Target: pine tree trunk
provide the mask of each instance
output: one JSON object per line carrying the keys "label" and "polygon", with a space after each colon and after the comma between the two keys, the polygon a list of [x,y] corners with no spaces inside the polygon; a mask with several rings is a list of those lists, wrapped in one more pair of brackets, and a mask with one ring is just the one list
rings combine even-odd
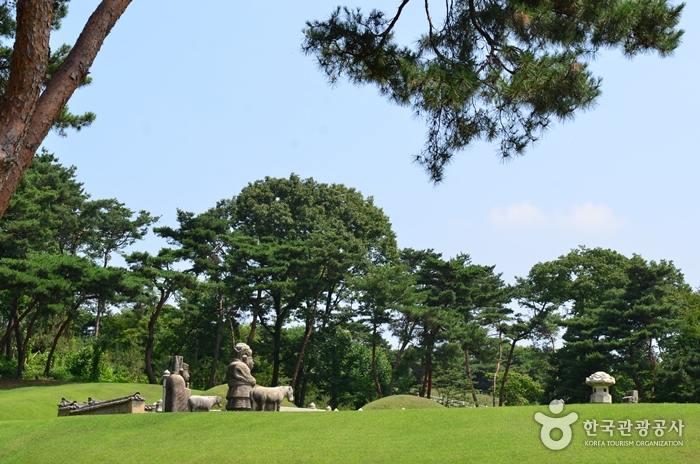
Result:
{"label": "pine tree trunk", "polygon": [[315,298],[314,303],[312,314],[309,324],[307,328],[303,342],[300,353],[298,357],[293,376],[291,386],[294,389],[296,385],[297,378],[305,353],[310,337],[312,333],[315,322],[317,311],[317,305],[319,294],[317,293]]}
{"label": "pine tree trunk", "polygon": [[296,407],[303,407],[305,403],[305,398],[307,390],[308,382],[308,376],[311,370],[311,366],[308,366],[305,370],[304,374],[302,377],[302,384],[301,391],[296,397]]}
{"label": "pine tree trunk", "polygon": [[397,372],[403,352],[404,352],[409,342],[407,341],[403,341],[397,353],[397,356],[392,369],[390,386],[388,395],[394,395],[394,389]]}
{"label": "pine tree trunk", "polygon": [[24,345],[22,335],[22,330],[20,324],[15,324],[15,332],[17,351],[17,364],[16,379],[22,379],[23,375],[24,362],[25,358],[25,354],[23,350]]}
{"label": "pine tree trunk", "polygon": [[508,372],[511,365],[515,346],[518,340],[513,338],[510,348],[508,357],[504,371],[504,374],[501,383],[499,393],[499,407],[503,406],[504,400],[504,396],[505,386],[507,379]]}
{"label": "pine tree trunk", "polygon": [[472,396],[475,407],[478,407],[478,400],[472,376],[469,357],[469,352],[466,348],[464,351],[465,357],[466,375],[470,385]]}
{"label": "pine tree trunk", "polygon": [[419,391],[419,397],[425,397],[427,389],[428,372],[427,363],[427,359],[423,367],[423,379],[420,390]]}
{"label": "pine tree trunk", "polygon": [[427,399],[431,399],[432,385],[432,362],[430,362],[428,369],[428,379],[427,392],[427,396],[426,394]]}
{"label": "pine tree trunk", "polygon": [[21,358],[22,368],[22,374],[23,372],[23,368],[26,362],[27,356],[29,349],[29,345],[33,331],[35,323],[38,318],[40,312],[38,308],[34,314],[27,329],[27,333],[23,343],[22,352],[23,356],[20,358],[18,358],[18,366]]}
{"label": "pine tree trunk", "polygon": [[378,396],[379,400],[382,398],[382,394],[381,387],[379,383],[377,371],[376,352],[376,346],[377,328],[376,324],[373,325],[372,344],[372,368],[373,378]]}
{"label": "pine tree trunk", "polygon": [[497,364],[493,379],[492,396],[492,406],[495,407],[496,405],[496,392],[497,380],[497,376],[499,372],[502,358],[502,345],[500,342],[500,337],[499,339],[499,355]]}
{"label": "pine tree trunk", "polygon": [[281,335],[281,327],[278,329],[277,324],[273,333],[273,372],[271,382],[271,387],[278,386],[279,378],[280,367],[281,359],[280,361]]}
{"label": "pine tree trunk", "polygon": [[17,0],[17,27],[9,78],[0,110],[0,219],[8,207],[12,195],[18,186],[35,153],[53,125],[58,115],[74,92],[88,74],[91,66],[105,39],[132,0],[103,0],[90,17],[71,51],[45,87],[46,69],[50,52],[49,48],[51,27],[54,16],[54,2],[46,1]]}
{"label": "pine tree trunk", "polygon": [[250,345],[254,340],[257,325],[258,317],[259,306],[262,298],[262,290],[257,290],[257,297],[256,302],[253,306],[253,319],[251,323],[251,328],[248,336],[247,343]]}
{"label": "pine tree trunk", "polygon": [[216,370],[217,370],[218,360],[221,341],[223,328],[223,296],[220,289],[219,290],[218,298],[219,302],[218,313],[217,328],[217,332],[212,363],[210,374],[206,389],[210,389],[214,387]]}
{"label": "pine tree trunk", "polygon": [[[229,324],[231,333],[232,349],[231,353],[235,352],[236,338],[236,336],[233,323],[233,318],[229,316]],[[240,336],[240,333],[237,335]]]}
{"label": "pine tree trunk", "polygon": [[71,319],[70,315],[59,328],[54,338],[47,360],[43,376],[48,377],[49,376],[54,354],[56,348],[59,340],[62,334],[67,328],[70,325]]}
{"label": "pine tree trunk", "polygon": [[104,300],[101,297],[98,301],[96,318],[95,323],[95,335],[94,333],[95,338],[99,337],[100,325],[101,320],[101,316],[104,312],[105,304]]}
{"label": "pine tree trunk", "polygon": [[13,319],[11,316],[8,321],[8,327],[5,335],[3,338],[3,347],[5,354],[6,360],[10,361],[12,359],[11,340],[11,334],[13,327]]}
{"label": "pine tree trunk", "polygon": [[171,295],[171,291],[161,290],[161,294],[155,310],[150,319],[149,318],[147,343],[145,350],[145,367],[147,376],[150,384],[156,384],[160,383],[160,379],[156,379],[153,371],[152,360],[152,355],[154,348],[154,332],[156,323],[162,311],[163,307]]}
{"label": "pine tree trunk", "polygon": [[10,358],[7,360],[11,359],[11,344],[12,334],[15,328],[15,326],[20,324],[37,304],[37,301],[32,302],[23,312],[21,315],[18,314],[19,296],[16,296],[13,300],[13,305],[10,318],[8,322],[8,327],[2,339],[0,339],[0,345],[7,343],[8,351]]}

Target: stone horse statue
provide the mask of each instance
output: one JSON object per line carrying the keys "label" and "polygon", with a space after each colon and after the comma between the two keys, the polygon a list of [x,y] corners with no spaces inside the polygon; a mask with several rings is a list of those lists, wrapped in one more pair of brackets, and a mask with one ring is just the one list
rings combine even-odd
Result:
{"label": "stone horse statue", "polygon": [[293,389],[289,386],[268,387],[254,386],[250,393],[251,406],[253,411],[280,411],[280,407],[282,400],[286,397],[290,402],[294,402]]}

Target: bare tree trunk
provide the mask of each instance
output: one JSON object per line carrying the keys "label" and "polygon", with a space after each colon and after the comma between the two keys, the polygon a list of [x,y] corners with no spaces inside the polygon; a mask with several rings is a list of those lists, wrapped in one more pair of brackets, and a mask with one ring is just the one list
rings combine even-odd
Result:
{"label": "bare tree trunk", "polygon": [[[233,322],[233,318],[229,315],[229,319],[228,317],[230,328],[231,333],[232,349],[232,353],[235,352],[235,347],[236,343],[235,339],[236,335],[235,334]],[[238,335],[240,336],[240,332]]]}
{"label": "bare tree trunk", "polygon": [[[34,314],[27,329],[27,333],[23,343],[22,352],[22,356],[18,358],[18,374],[23,374],[23,368],[26,361],[29,345],[33,331],[35,323],[38,318],[40,312],[38,308]],[[21,372],[19,372],[19,366],[21,362],[22,366]]]}
{"label": "bare tree trunk", "polygon": [[107,35],[129,5],[132,0],[103,0],[90,17],[78,39],[66,58],[39,96],[46,77],[46,69],[50,52],[49,41],[54,12],[54,0],[17,0],[17,29],[9,77],[0,114],[0,219],[6,210],[13,193],[17,188],[36,151],[48,133],[60,112],[74,92],[88,74],[91,66]]}
{"label": "bare tree trunk", "polygon": [[307,328],[301,349],[298,357],[293,376],[291,383],[291,387],[295,389],[298,373],[300,369],[302,361],[305,355],[305,351],[311,336],[315,322],[317,311],[317,306],[319,295],[317,292],[314,302],[312,314],[309,324]]}
{"label": "bare tree trunk", "polygon": [[297,407],[303,407],[305,403],[305,396],[307,391],[308,381],[308,376],[311,370],[311,366],[307,366],[304,373],[302,377],[302,385],[300,394],[295,394]]}
{"label": "bare tree trunk", "polygon": [[154,333],[155,325],[159,317],[163,307],[171,295],[170,291],[161,290],[161,296],[154,312],[149,320],[148,329],[148,336],[145,351],[145,367],[147,376],[150,384],[156,384],[160,383],[160,379],[156,379],[153,371],[152,360],[152,355],[154,347]]}
{"label": "bare tree trunk", "polygon": [[97,311],[95,323],[95,333],[94,335],[96,339],[99,335],[100,328],[101,316],[104,312],[105,307],[105,303],[103,299],[101,298],[99,299],[98,300]]}
{"label": "bare tree trunk", "polygon": [[44,372],[44,378],[49,376],[54,353],[59,340],[62,334],[69,327],[71,320],[70,315],[59,328],[54,338],[47,360]]}
{"label": "bare tree trunk", "polygon": [[423,384],[419,393],[420,397],[427,397],[429,400],[431,396],[432,382],[432,361],[431,352],[427,352],[425,359],[425,368]]}
{"label": "bare tree trunk", "polygon": [[391,380],[389,390],[389,395],[393,395],[394,393],[395,380],[396,375],[400,362],[402,356],[409,342],[410,341],[406,340],[401,344],[397,353],[396,359],[393,366],[391,376]]}
{"label": "bare tree trunk", "polygon": [[644,386],[636,372],[632,374],[632,379],[638,391],[639,400],[643,402],[647,403],[649,402],[649,398],[647,397],[646,392]]}
{"label": "bare tree trunk", "polygon": [[8,321],[8,326],[5,337],[4,336],[0,345],[4,345],[3,347],[5,354],[6,360],[10,361],[12,358],[11,341],[11,337],[7,334],[11,334],[13,327],[13,319],[11,316]]}
{"label": "bare tree trunk", "polygon": [[478,400],[472,376],[469,357],[469,352],[467,348],[464,351],[465,356],[465,360],[466,372],[467,378],[470,383],[471,393],[472,391],[472,396],[475,407],[478,407]]}
{"label": "bare tree trunk", "polygon": [[492,404],[494,408],[496,405],[496,394],[497,376],[499,372],[502,358],[502,346],[500,338],[499,339],[499,356],[496,368],[493,379],[492,396]]}
{"label": "bare tree trunk", "polygon": [[507,379],[508,372],[511,365],[515,346],[518,340],[513,338],[510,348],[508,357],[504,371],[504,374],[501,383],[499,393],[499,407],[503,406],[504,400],[504,394],[505,386]]}
{"label": "bare tree trunk", "polygon": [[25,354],[23,350],[24,345],[22,337],[22,332],[20,324],[16,324],[15,327],[16,344],[18,353],[17,360],[17,364],[16,379],[22,379],[23,374],[24,362]]}
{"label": "bare tree trunk", "polygon": [[372,342],[372,368],[373,378],[375,385],[376,391],[377,389],[378,398],[382,399],[382,394],[381,387],[378,380],[377,368],[376,355],[376,345],[377,329],[377,325],[375,324],[373,325]]}
{"label": "bare tree trunk", "polygon": [[218,292],[218,302],[219,304],[218,309],[217,332],[212,363],[209,380],[208,380],[206,389],[210,389],[214,387],[215,377],[216,372],[217,368],[220,345],[222,336],[223,326],[223,296],[219,287]]}
{"label": "bare tree trunk", "polygon": [[11,316],[8,323],[8,328],[5,334],[1,340],[0,338],[0,345],[8,343],[7,347],[11,346],[11,337],[16,325],[20,324],[37,304],[37,301],[33,301],[21,315],[18,315],[19,297],[16,297],[13,302],[13,307],[12,311]]}
{"label": "bare tree trunk", "polygon": [[427,393],[426,397],[431,400],[432,382],[432,362],[430,362],[428,368],[428,376]]}
{"label": "bare tree trunk", "polygon": [[262,298],[262,290],[257,290],[257,297],[256,302],[253,306],[253,319],[251,323],[251,328],[248,336],[247,343],[250,345],[254,340],[257,325],[258,317],[259,306]]}
{"label": "bare tree trunk", "polygon": [[421,397],[425,397],[427,389],[428,376],[427,357],[426,355],[426,359],[424,367],[423,375],[423,379],[420,390],[419,391],[419,396]]}

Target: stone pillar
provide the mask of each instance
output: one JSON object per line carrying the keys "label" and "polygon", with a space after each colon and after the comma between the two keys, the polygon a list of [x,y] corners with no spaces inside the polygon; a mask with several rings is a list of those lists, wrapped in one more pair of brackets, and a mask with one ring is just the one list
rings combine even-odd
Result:
{"label": "stone pillar", "polygon": [[[161,402],[162,400],[162,407],[165,403],[167,394],[166,383],[167,378],[171,375],[170,371],[166,369],[163,373],[162,378],[162,385],[163,389],[162,396]],[[161,407],[161,411],[158,412],[163,412],[165,408]]]}

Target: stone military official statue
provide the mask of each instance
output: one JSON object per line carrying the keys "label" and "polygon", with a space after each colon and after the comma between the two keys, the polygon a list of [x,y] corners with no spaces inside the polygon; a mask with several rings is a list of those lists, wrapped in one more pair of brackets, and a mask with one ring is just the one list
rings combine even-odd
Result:
{"label": "stone military official statue", "polygon": [[247,411],[251,410],[250,392],[256,384],[256,380],[251,374],[251,370],[254,365],[251,347],[244,343],[239,343],[235,346],[234,353],[235,358],[228,366],[226,378],[229,387],[227,395],[226,411]]}

